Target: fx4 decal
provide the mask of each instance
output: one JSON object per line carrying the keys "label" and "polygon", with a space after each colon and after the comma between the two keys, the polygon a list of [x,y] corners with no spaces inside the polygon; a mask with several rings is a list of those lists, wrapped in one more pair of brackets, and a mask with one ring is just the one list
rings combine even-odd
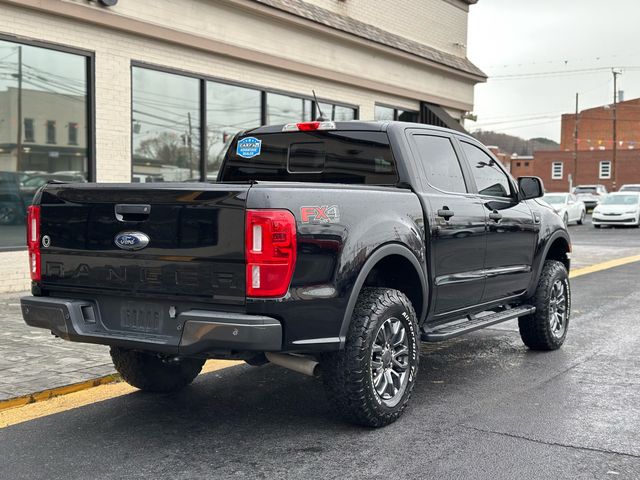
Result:
{"label": "fx4 decal", "polygon": [[339,209],[337,205],[331,205],[329,206],[304,206],[300,208],[300,211],[302,223],[336,223],[340,221]]}

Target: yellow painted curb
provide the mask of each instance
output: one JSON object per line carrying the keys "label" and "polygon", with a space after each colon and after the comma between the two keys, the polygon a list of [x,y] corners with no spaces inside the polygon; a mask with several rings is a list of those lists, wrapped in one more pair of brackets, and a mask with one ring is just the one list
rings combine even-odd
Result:
{"label": "yellow painted curb", "polygon": [[22,406],[50,399],[56,397],[72,393],[107,384],[121,381],[119,374],[112,374],[82,382],[41,391],[0,401],[0,412],[5,410]]}
{"label": "yellow painted curb", "polygon": [[[1,405],[0,412],[0,429],[39,418],[45,417],[136,392],[138,390],[122,381],[118,375],[114,374],[85,382],[49,390],[4,401]],[[206,374],[244,363],[239,361],[215,360],[208,360],[204,366],[200,374]]]}
{"label": "yellow painted curb", "polygon": [[590,266],[572,270],[569,276],[570,278],[574,278],[588,274],[616,267],[625,265],[636,262],[640,262],[640,255],[635,255],[611,260],[596,264]]}

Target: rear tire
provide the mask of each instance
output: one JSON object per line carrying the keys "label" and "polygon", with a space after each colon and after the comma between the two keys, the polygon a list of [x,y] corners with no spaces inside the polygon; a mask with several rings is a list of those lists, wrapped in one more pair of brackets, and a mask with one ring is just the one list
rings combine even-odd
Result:
{"label": "rear tire", "polygon": [[419,360],[419,341],[416,314],[409,299],[400,291],[386,288],[365,288],[359,296],[348,332],[344,350],[323,355],[321,365],[323,382],[329,399],[336,411],[348,422],[369,427],[380,427],[388,425],[398,419],[406,407],[415,383]]}
{"label": "rear tire", "polygon": [[531,300],[532,305],[537,308],[533,314],[522,317],[518,320],[520,333],[522,340],[532,350],[554,350],[560,348],[566,339],[569,325],[571,304],[570,286],[566,267],[560,261],[548,260],[544,264],[535,293]]}
{"label": "rear tire", "polygon": [[187,358],[171,359],[162,357],[155,353],[130,350],[112,346],[110,352],[115,367],[118,372],[127,383],[143,391],[156,392],[171,392],[180,390],[192,382],[200,372],[205,362],[204,359]]}

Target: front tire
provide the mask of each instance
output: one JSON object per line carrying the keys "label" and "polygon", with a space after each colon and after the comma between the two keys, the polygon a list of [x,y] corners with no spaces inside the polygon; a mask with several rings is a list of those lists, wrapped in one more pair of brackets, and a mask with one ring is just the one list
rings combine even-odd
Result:
{"label": "front tire", "polygon": [[415,311],[409,299],[398,290],[383,288],[364,288],[358,299],[347,336],[344,350],[324,355],[321,364],[323,382],[330,402],[341,416],[350,423],[370,427],[386,426],[399,418],[406,407],[415,383],[419,360],[419,336]]}
{"label": "front tire", "polygon": [[548,260],[544,264],[535,294],[532,299],[532,304],[537,308],[533,314],[522,317],[518,320],[521,337],[526,346],[533,350],[554,350],[560,348],[566,339],[569,325],[571,304],[570,286],[566,267],[560,261]]}
{"label": "front tire", "polygon": [[192,382],[200,372],[206,360],[191,358],[165,358],[155,353],[123,349],[118,347],[111,347],[110,351],[114,366],[118,372],[127,383],[143,391],[156,392],[171,392],[180,390]]}
{"label": "front tire", "polygon": [[565,213],[563,217],[563,222],[565,227],[568,227],[569,223],[569,218],[568,213]]}
{"label": "front tire", "polygon": [[587,211],[583,210],[581,212],[580,218],[577,223],[579,224],[577,225],[583,225],[586,217],[586,212]]}

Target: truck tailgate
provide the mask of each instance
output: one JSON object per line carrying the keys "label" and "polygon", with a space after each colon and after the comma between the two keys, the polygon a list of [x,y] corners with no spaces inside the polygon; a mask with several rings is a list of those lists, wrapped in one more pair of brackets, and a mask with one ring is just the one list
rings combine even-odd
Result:
{"label": "truck tailgate", "polygon": [[53,291],[77,291],[149,296],[166,298],[187,297],[215,303],[242,305],[245,300],[245,276],[244,239],[245,201],[250,185],[201,184],[57,184],[47,185],[41,194],[42,289]]}

